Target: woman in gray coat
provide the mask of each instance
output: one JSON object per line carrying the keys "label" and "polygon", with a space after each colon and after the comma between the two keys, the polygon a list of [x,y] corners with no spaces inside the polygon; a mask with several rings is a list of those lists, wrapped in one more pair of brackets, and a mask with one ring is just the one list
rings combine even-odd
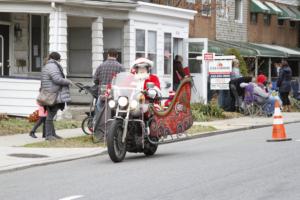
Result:
{"label": "woman in gray coat", "polygon": [[71,101],[69,87],[71,81],[65,78],[62,67],[59,63],[60,59],[60,54],[56,52],[52,52],[48,57],[48,60],[45,66],[43,66],[41,76],[41,88],[51,93],[56,93],[57,97],[54,105],[45,107],[48,112],[45,125],[46,132],[45,139],[48,140],[61,139],[61,136],[56,135],[53,120],[59,109],[63,110],[66,102],[67,103]]}

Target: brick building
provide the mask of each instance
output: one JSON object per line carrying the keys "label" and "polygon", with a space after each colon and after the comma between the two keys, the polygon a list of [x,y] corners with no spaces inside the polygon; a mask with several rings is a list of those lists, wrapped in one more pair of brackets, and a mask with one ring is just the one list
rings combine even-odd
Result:
{"label": "brick building", "polygon": [[293,76],[299,77],[299,70],[300,52],[298,48],[300,47],[300,23],[300,10],[299,12],[300,1],[296,0],[286,1],[288,0],[154,0],[151,2],[197,10],[197,14],[195,15],[194,20],[190,21],[190,38],[208,38],[208,49],[218,54],[222,54],[228,48],[238,48],[248,63],[249,69],[256,74],[262,70],[271,80],[272,63],[281,58],[287,58],[292,66],[293,70]]}

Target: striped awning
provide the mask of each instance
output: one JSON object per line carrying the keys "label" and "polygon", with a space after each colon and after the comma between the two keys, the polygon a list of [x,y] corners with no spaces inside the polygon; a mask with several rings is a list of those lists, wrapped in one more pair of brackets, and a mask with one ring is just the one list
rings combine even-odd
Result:
{"label": "striped awning", "polygon": [[271,13],[271,10],[264,4],[260,1],[258,0],[251,0],[250,8],[250,12],[255,13]]}

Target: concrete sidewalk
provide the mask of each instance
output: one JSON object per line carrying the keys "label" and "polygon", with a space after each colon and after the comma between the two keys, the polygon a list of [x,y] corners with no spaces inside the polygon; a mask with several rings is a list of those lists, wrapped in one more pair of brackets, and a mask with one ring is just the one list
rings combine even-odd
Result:
{"label": "concrete sidewalk", "polygon": [[[104,152],[106,149],[100,147],[94,148],[30,148],[22,147],[23,145],[37,142],[44,141],[42,137],[42,133],[37,133],[38,139],[31,138],[28,134],[20,134],[0,137],[0,173],[3,172],[17,169],[21,169],[33,166],[43,165],[58,162],[72,160],[91,156],[98,155]],[[75,129],[58,130],[56,131],[58,135],[64,138],[67,138],[79,136],[83,136],[84,134],[80,128]]]}
{"label": "concrete sidewalk", "polygon": [[[33,139],[27,134],[22,134],[7,136],[0,136],[0,173],[7,171],[41,165],[71,160],[92,156],[99,155],[107,150],[101,147],[93,148],[30,148],[20,147],[26,144],[42,141],[41,133],[37,133],[38,139]],[[258,117],[253,118],[249,117],[240,117],[236,118],[206,122],[195,122],[194,125],[212,126],[216,128],[217,131],[206,133],[200,133],[206,136],[214,135],[244,129],[256,128],[266,126],[271,126],[273,122],[273,117],[268,118]],[[56,133],[64,138],[80,136],[84,135],[80,128],[76,129],[60,130]],[[284,123],[291,123],[300,122],[300,113],[283,113]],[[202,136],[198,134],[190,137],[192,138]],[[17,157],[20,153],[22,157]]]}

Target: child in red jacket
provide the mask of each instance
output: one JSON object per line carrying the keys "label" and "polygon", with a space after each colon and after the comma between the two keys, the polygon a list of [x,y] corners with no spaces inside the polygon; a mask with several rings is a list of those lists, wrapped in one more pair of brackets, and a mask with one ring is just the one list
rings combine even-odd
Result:
{"label": "child in red jacket", "polygon": [[47,110],[44,109],[44,106],[42,106],[38,104],[38,112],[39,118],[37,122],[35,124],[32,130],[31,130],[29,135],[34,138],[38,138],[37,137],[35,134],[36,131],[41,124],[43,124],[43,139],[45,136],[45,123],[47,115],[48,115]]}

